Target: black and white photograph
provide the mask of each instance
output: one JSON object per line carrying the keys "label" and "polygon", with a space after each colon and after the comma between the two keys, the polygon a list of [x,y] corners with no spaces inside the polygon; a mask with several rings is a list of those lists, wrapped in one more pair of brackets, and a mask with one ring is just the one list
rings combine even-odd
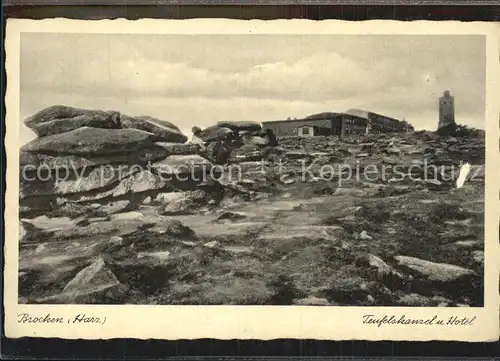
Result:
{"label": "black and white photograph", "polygon": [[19,301],[27,303],[95,303],[99,304],[391,306],[483,306],[485,118],[485,39],[478,36],[301,35],[154,35],[26,33],[21,35],[20,100],[20,192]]}
{"label": "black and white photograph", "polygon": [[[271,27],[266,21],[247,29],[245,24],[206,32],[182,24],[144,23],[142,34],[136,22],[98,25],[68,21],[72,31],[40,26],[17,35],[19,53],[11,62],[10,100],[17,96],[16,110],[7,111],[7,134],[10,138],[10,196],[17,195],[6,209],[19,240],[7,252],[14,284],[17,325],[66,322],[58,312],[72,312],[67,322],[101,323],[101,336],[114,335],[150,334],[145,322],[155,319],[171,332],[173,324],[191,325],[195,334],[226,324],[225,338],[238,327],[249,334],[274,316],[289,319],[277,335],[291,337],[305,329],[309,338],[338,330],[330,313],[352,320],[346,334],[356,338],[356,323],[373,337],[384,331],[394,339],[397,325],[415,325],[414,338],[436,337],[438,329],[455,329],[448,337],[477,338],[470,332],[486,321],[486,308],[497,303],[498,271],[488,253],[497,243],[498,221],[489,202],[499,195],[489,180],[492,159],[486,147],[494,110],[491,84],[499,75],[489,69],[491,39],[467,25],[455,34],[419,31],[323,31],[315,22]],[[131,332],[117,324],[118,313],[126,316]],[[323,325],[314,333],[310,314]],[[494,281],[487,283],[487,270],[497,273]],[[84,335],[97,335],[97,328],[88,328]]]}

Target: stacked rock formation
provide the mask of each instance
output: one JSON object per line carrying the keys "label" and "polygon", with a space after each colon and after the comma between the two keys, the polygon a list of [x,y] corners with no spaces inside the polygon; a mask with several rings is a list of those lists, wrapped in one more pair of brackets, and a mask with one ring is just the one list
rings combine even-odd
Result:
{"label": "stacked rock formation", "polygon": [[[53,106],[42,110],[25,120],[25,124],[37,134],[38,138],[23,146],[20,153],[20,217],[52,214],[74,217],[95,211],[98,202],[103,208],[108,203],[125,199],[130,202],[130,206],[158,193],[180,189],[195,189],[200,181],[196,181],[193,176],[198,173],[210,171],[210,162],[198,154],[198,146],[186,143],[187,138],[174,124],[148,116],[132,117],[113,111],[90,110],[80,109],[64,106]],[[188,176],[174,177],[184,172]],[[185,180],[180,185],[178,179]]]}

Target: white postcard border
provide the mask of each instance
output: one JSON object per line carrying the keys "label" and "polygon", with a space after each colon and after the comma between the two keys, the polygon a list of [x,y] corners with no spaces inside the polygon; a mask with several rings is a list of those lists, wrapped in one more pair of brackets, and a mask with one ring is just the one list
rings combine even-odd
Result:
{"label": "white postcard border", "polygon": [[[5,146],[7,155],[5,230],[5,259],[4,284],[5,328],[7,337],[56,337],[68,339],[108,339],[112,338],[165,339],[188,339],[205,338],[228,339],[255,339],[296,338],[342,340],[418,340],[493,341],[499,339],[499,239],[498,199],[500,179],[497,169],[499,162],[499,73],[500,25],[491,23],[432,22],[426,21],[402,22],[380,20],[359,22],[294,20],[251,21],[221,19],[167,20],[86,20],[52,19],[42,20],[8,19],[5,44],[7,77]],[[486,132],[485,258],[485,304],[483,308],[368,307],[251,306],[65,305],[18,305],[18,260],[19,124],[19,93],[20,36],[22,32],[93,33],[166,34],[370,34],[485,35],[487,40]],[[429,319],[435,316],[446,320],[451,317],[477,317],[471,326],[386,325],[381,327],[362,324],[362,315],[372,314],[377,316],[390,315]],[[71,320],[78,314],[97,317],[104,321],[99,324],[19,324],[17,315],[24,312],[42,316],[46,314]]]}

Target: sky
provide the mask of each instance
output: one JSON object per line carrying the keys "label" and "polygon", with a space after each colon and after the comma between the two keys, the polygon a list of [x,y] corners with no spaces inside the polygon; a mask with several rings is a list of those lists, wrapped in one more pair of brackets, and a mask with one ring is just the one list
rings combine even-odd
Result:
{"label": "sky", "polygon": [[[252,120],[257,122],[298,118],[321,112],[340,112],[352,108],[368,110],[399,119],[404,118],[418,129],[435,130],[438,122],[438,97],[447,89],[455,96],[455,110],[457,123],[484,129],[485,115],[485,40],[482,36],[454,35],[173,35],[21,33],[20,93],[21,120],[50,105],[63,105],[91,109],[115,110],[130,115],[148,115],[175,123],[189,137],[193,124],[204,128],[221,120]],[[36,136],[21,124],[21,140],[23,144]]]}

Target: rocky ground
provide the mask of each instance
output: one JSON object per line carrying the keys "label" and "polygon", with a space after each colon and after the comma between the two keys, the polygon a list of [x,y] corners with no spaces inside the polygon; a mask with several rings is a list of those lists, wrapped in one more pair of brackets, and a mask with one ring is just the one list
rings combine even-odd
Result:
{"label": "rocky ground", "polygon": [[[104,185],[95,181],[103,170],[89,170],[84,176],[55,184],[48,182],[35,184],[21,180],[19,290],[21,303],[79,303],[291,305],[466,306],[483,305],[484,229],[484,137],[439,137],[429,132],[408,134],[367,135],[359,138],[318,137],[306,139],[288,138],[280,140],[281,147],[265,154],[263,163],[259,161],[263,152],[248,145],[233,154],[232,164],[226,166],[219,181],[166,181],[158,177],[176,164],[194,160],[198,172],[207,172],[203,165],[208,160],[197,154],[197,149],[185,144],[148,144],[148,152],[136,149],[134,159],[152,160],[151,154],[158,154],[153,170],[108,176]],[[355,177],[347,180],[346,171],[338,173],[338,166],[352,164],[355,176],[371,165],[379,167],[400,165],[402,170],[413,178],[400,177],[389,167],[385,176]],[[23,164],[59,164],[69,159],[27,150]],[[473,166],[462,188],[455,187],[458,173],[450,175],[452,168],[458,169],[462,161]],[[92,166],[110,161],[102,157],[84,158],[74,155],[71,159],[81,165],[86,162]],[[438,173],[421,180],[423,161],[429,165],[440,166]],[[241,179],[228,176],[236,171],[235,164],[242,168]]]}

